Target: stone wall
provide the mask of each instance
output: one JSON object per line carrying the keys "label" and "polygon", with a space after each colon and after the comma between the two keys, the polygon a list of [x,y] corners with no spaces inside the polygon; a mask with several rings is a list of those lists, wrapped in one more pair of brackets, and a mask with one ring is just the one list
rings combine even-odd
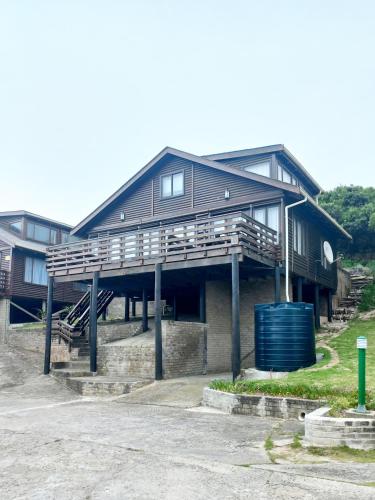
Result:
{"label": "stone wall", "polygon": [[346,417],[338,418],[326,416],[329,410],[328,406],[318,409],[305,417],[305,443],[311,446],[326,447],[346,446],[357,449],[365,449],[363,450],[375,449],[375,418],[354,418]]}
{"label": "stone wall", "polygon": [[351,280],[349,272],[342,269],[338,264],[337,275],[338,281],[337,285],[337,289],[335,294],[333,297],[333,307],[334,309],[338,307],[338,303],[341,298],[347,297],[350,291],[351,287]]}
{"label": "stone wall", "polygon": [[97,332],[98,338],[98,345],[104,344],[118,340],[127,338],[142,333],[142,326],[140,321],[132,321],[128,323],[118,321],[116,322],[98,322],[98,328]]}
{"label": "stone wall", "polygon": [[[107,320],[123,320],[125,316],[125,297],[115,297],[111,302],[107,308]],[[153,318],[154,314],[154,301],[148,301],[148,316]],[[142,301],[138,301],[136,304],[136,317],[142,317]],[[166,304],[166,300],[162,300],[162,308]],[[130,315],[132,310],[132,306],[130,303]]]}
{"label": "stone wall", "polygon": [[[231,307],[231,281],[208,281],[206,285],[206,316],[208,331],[208,371],[212,372],[229,371],[231,367],[232,318]],[[242,367],[247,368],[255,366],[255,356],[254,349],[255,345],[254,330],[254,304],[269,303],[274,302],[275,284],[273,277],[240,280],[240,318]],[[282,277],[281,284],[281,298],[285,300],[285,281]]]}
{"label": "stone wall", "polygon": [[14,347],[23,349],[39,353],[44,353],[45,343],[45,329],[44,325],[39,325],[35,324],[26,325],[10,326],[8,330],[8,344]]}
{"label": "stone wall", "polygon": [[[171,378],[180,376],[201,374],[205,372],[206,364],[206,325],[199,323],[162,321],[163,369],[165,378]],[[155,375],[155,355],[154,332],[150,331],[138,336],[98,346],[98,373],[103,375],[139,377],[153,379]]]}
{"label": "stone wall", "polygon": [[309,413],[321,407],[326,402],[308,400],[296,398],[289,398],[266,396],[235,394],[228,393],[215,390],[209,388],[205,388],[203,394],[203,405],[219,409],[228,413],[263,417],[267,416],[277,418],[289,419],[290,418],[298,418],[303,419]]}
{"label": "stone wall", "polygon": [[205,325],[201,323],[186,322],[162,321],[162,336],[164,364],[164,374],[165,378],[170,378],[182,376],[195,375],[206,373],[207,367],[207,330]]}

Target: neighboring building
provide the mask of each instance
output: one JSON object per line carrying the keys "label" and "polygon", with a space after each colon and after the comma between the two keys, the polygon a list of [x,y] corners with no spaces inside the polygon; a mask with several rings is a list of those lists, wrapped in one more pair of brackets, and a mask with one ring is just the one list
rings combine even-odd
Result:
{"label": "neighboring building", "polygon": [[[58,283],[80,281],[88,283],[97,275],[100,289],[112,290],[117,295],[126,296],[127,300],[143,298],[144,308],[151,299],[159,303],[159,291],[174,319],[207,324],[207,367],[209,371],[225,370],[231,367],[232,341],[240,333],[242,366],[252,366],[254,357],[253,306],[257,303],[285,300],[284,286],[286,243],[289,247],[290,280],[287,286],[291,300],[314,302],[318,326],[321,313],[331,316],[332,295],[337,287],[336,263],[328,264],[323,252],[323,242],[328,240],[335,254],[338,238],[350,238],[347,232],[318,205],[318,198],[321,188],[292,154],[282,144],[200,157],[167,147],[92,213],[73,229],[71,234],[83,238],[83,242],[61,245],[51,249],[48,255],[48,272]],[[289,211],[289,234],[285,234],[284,206],[301,200],[307,201]],[[161,318],[155,317],[157,344],[160,348]],[[161,350],[156,348],[156,365],[160,367]],[[161,289],[158,277],[161,265]]]}
{"label": "neighboring building", "polygon": [[[11,211],[9,212],[0,212],[0,339],[4,339],[6,324],[35,321],[33,316],[40,316],[45,308],[47,296],[47,287],[46,252],[47,246],[70,241],[72,237],[70,235],[71,226],[61,223],[24,211]],[[76,303],[83,294],[75,284],[58,284],[55,289],[53,311],[61,309],[66,305]]]}

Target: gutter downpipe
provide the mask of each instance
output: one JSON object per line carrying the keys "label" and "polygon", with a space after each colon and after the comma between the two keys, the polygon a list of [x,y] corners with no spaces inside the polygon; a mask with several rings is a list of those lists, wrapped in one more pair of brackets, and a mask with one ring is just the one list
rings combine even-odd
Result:
{"label": "gutter downpipe", "polygon": [[286,302],[290,302],[289,289],[289,219],[288,215],[289,209],[299,205],[307,202],[308,198],[306,194],[304,199],[289,205],[286,205],[284,209],[285,213],[285,271],[285,290]]}

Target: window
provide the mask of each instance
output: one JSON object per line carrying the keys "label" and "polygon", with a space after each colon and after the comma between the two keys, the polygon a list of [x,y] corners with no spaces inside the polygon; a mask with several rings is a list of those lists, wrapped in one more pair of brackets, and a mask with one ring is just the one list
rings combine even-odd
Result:
{"label": "window", "polygon": [[253,213],[253,218],[257,221],[273,229],[279,233],[279,205],[274,206],[260,207],[254,208]]}
{"label": "window", "polygon": [[277,176],[278,180],[283,182],[295,185],[297,185],[297,181],[295,177],[290,174],[286,169],[279,164],[278,163],[278,167],[277,172],[278,172]]}
{"label": "window", "polygon": [[249,172],[268,177],[270,177],[270,163],[268,160],[267,162],[263,162],[254,164],[246,167],[245,168],[244,170]]}
{"label": "window", "polygon": [[57,230],[41,225],[33,223],[27,223],[27,238],[44,243],[51,244],[57,244]]}
{"label": "window", "polygon": [[293,221],[293,247],[294,251],[300,255],[306,256],[306,229],[305,227],[300,220],[294,218]]}
{"label": "window", "polygon": [[24,278],[25,282],[40,285],[46,286],[48,277],[45,260],[39,258],[29,257],[25,257],[25,269]]}
{"label": "window", "polygon": [[169,175],[165,175],[161,177],[161,197],[164,198],[172,197],[182,195],[184,194],[184,173],[182,172]]}
{"label": "window", "polygon": [[69,238],[70,234],[68,232],[62,231],[61,234],[61,243],[67,243],[69,242]]}
{"label": "window", "polygon": [[20,234],[22,233],[22,221],[19,221],[11,223],[9,225],[10,230],[15,233]]}

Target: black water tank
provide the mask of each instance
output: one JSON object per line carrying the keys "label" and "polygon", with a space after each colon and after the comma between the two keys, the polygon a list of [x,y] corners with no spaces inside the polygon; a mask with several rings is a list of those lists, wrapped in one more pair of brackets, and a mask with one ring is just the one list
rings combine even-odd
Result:
{"label": "black water tank", "polygon": [[276,303],[255,305],[255,361],[257,370],[282,372],[295,370],[313,365],[316,361],[315,344],[315,336],[313,316],[313,304],[301,303]]}

